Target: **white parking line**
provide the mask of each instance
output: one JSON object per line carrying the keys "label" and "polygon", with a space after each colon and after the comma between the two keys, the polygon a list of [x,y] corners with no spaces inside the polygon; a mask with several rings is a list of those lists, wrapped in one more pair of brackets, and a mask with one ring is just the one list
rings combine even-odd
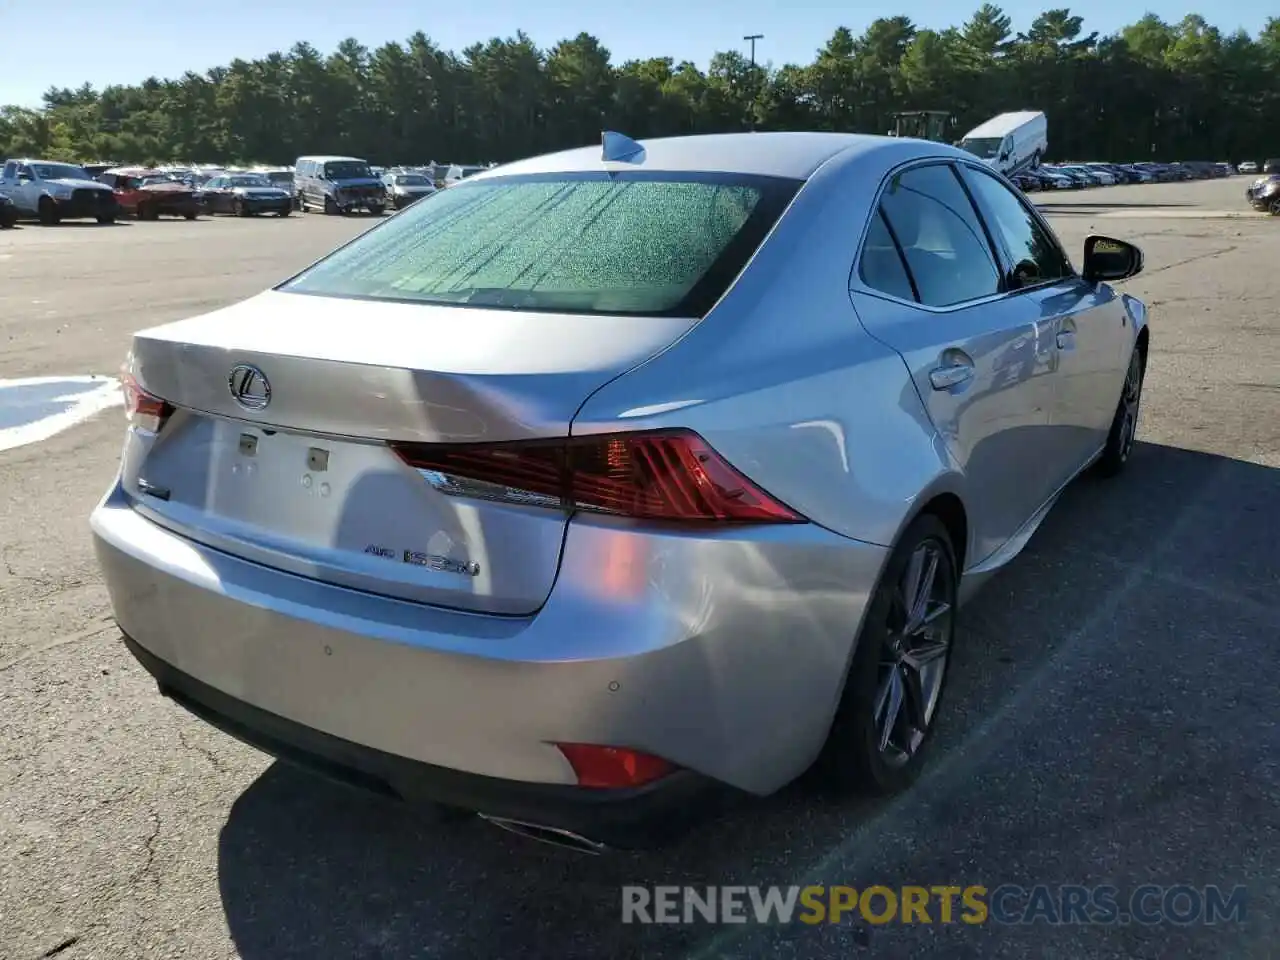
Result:
{"label": "white parking line", "polygon": [[118,381],[111,377],[89,375],[85,376],[46,377],[0,380],[0,451],[46,440],[92,417],[103,410],[122,405],[123,399]]}
{"label": "white parking line", "polygon": [[1202,210],[1198,209],[1182,210],[1144,209],[1137,207],[1123,210],[1091,213],[1091,217],[1111,219],[1250,219],[1269,218],[1271,214],[1249,210],[1228,211],[1224,210]]}

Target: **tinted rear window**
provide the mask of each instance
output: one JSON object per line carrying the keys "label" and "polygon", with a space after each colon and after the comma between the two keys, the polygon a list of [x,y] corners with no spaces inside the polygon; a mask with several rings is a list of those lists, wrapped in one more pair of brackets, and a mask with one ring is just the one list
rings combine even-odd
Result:
{"label": "tinted rear window", "polygon": [[428,197],[343,248],[279,288],[297,293],[538,311],[641,315],[703,316],[728,288],[797,191],[800,182],[785,179],[718,175],[649,174],[630,172],[497,178],[463,183]]}
{"label": "tinted rear window", "polygon": [[332,161],[324,164],[324,175],[331,179],[344,179],[367,178],[374,177],[371,168],[365,163],[358,161]]}

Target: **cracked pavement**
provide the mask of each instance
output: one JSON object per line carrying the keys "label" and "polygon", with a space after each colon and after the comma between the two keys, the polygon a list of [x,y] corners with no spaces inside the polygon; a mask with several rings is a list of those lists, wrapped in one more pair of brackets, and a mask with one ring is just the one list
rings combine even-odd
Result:
{"label": "cracked pavement", "polygon": [[[1280,285],[1280,219],[1157,216],[1141,206],[1186,201],[1204,211],[1243,210],[1244,178],[1188,184],[1112,188],[1041,198],[1073,257],[1091,231],[1138,241],[1148,270],[1124,287],[1153,306],[1153,342],[1138,447],[1128,476],[1113,484],[1086,479],[1073,486],[1022,555],[966,611],[934,763],[915,790],[893,801],[832,803],[797,787],[729,814],[663,852],[584,858],[509,836],[475,821],[448,823],[310,778],[223,736],[164,700],[119,643],[89,545],[86,517],[115,471],[123,425],[116,409],[39,444],[0,452],[0,945],[2,960],[100,960],[547,957],[1065,958],[1272,957],[1280,940],[1280,710]],[[264,289],[365,227],[365,219],[297,217],[284,220],[135,223],[110,229],[24,227],[0,236],[0,378],[116,372],[132,330],[211,308]],[[1222,926],[865,926],[793,927],[623,926],[620,884],[916,883],[1246,884],[1247,922]]]}

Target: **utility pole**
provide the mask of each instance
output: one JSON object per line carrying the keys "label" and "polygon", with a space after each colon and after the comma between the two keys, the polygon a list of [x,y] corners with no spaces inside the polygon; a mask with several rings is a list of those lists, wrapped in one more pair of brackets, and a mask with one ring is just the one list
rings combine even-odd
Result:
{"label": "utility pole", "polygon": [[755,70],[756,62],[756,41],[764,38],[762,33],[743,36],[743,40],[750,42],[751,103],[750,128],[753,132],[756,127],[756,110],[758,95]]}

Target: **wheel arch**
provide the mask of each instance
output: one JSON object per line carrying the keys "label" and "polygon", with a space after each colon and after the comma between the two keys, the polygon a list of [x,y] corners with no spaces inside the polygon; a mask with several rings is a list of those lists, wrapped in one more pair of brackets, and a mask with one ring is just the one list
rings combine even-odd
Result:
{"label": "wheel arch", "polygon": [[963,501],[955,492],[943,491],[932,496],[912,517],[908,524],[914,521],[915,517],[926,514],[936,516],[947,530],[952,542],[958,577],[963,574],[969,547],[969,519]]}
{"label": "wheel arch", "polygon": [[937,475],[914,499],[909,509],[903,512],[893,536],[885,545],[892,551],[897,548],[904,534],[919,517],[926,514],[934,516],[942,522],[951,538],[959,577],[964,574],[967,561],[971,554],[972,525],[964,494],[964,477],[952,469]]}

